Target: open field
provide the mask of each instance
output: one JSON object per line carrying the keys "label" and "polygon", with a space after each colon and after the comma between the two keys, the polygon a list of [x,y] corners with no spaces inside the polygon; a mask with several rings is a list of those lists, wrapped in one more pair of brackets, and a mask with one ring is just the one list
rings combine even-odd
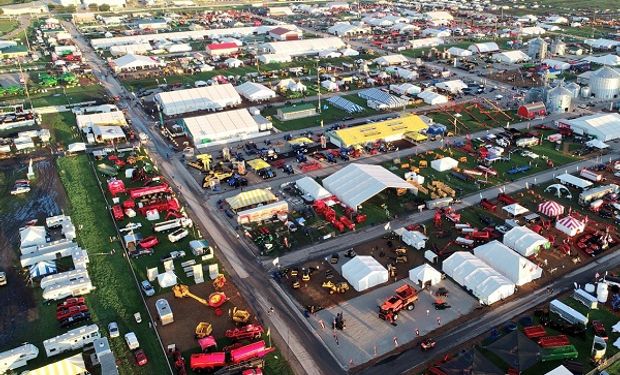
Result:
{"label": "open field", "polygon": [[[0,34],[5,34],[10,32],[14,30],[19,26],[19,22],[15,20],[0,19]],[[6,5],[2,3],[4,1],[0,1],[0,5]]]}
{"label": "open field", "polygon": [[58,147],[65,147],[70,144],[76,142],[80,142],[81,138],[76,126],[76,119],[74,114],[70,111],[56,113],[44,114],[41,117],[42,123],[42,127],[50,130],[52,137],[51,143],[56,145]]}
{"label": "open field", "polygon": [[[58,105],[66,105],[89,101],[101,101],[105,100],[106,95],[103,89],[98,85],[90,85],[92,86],[81,87],[81,86],[63,89],[64,88],[47,89],[43,92],[30,94],[30,98],[32,102],[33,107],[40,107]],[[0,104],[5,105],[16,103],[26,103],[26,107],[29,107],[27,96],[22,96],[9,96],[0,98]]]}

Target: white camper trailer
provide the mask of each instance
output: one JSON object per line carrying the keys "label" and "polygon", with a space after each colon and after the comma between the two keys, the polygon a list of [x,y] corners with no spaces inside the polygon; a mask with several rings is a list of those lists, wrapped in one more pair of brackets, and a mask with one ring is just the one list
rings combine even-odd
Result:
{"label": "white camper trailer", "polygon": [[38,356],[39,352],[38,348],[34,345],[27,343],[16,348],[0,353],[0,374],[3,374],[9,370],[13,370],[23,366],[27,365],[27,361],[34,359]]}
{"label": "white camper trailer", "polygon": [[83,269],[79,269],[55,274],[43,277],[40,282],[40,286],[42,289],[46,289],[54,285],[59,284],[65,284],[85,278],[88,278],[88,272]]}
{"label": "white camper trailer", "polygon": [[42,295],[45,300],[59,300],[68,297],[74,297],[84,295],[89,293],[95,289],[91,282],[89,276],[84,278],[80,278],[76,280],[65,283],[58,284],[54,284],[48,288],[44,289]]}
{"label": "white camper trailer", "polygon": [[171,309],[170,305],[167,300],[162,298],[157,300],[155,304],[157,310],[158,316],[162,326],[173,323],[174,321],[173,313]]}
{"label": "white camper trailer", "polygon": [[98,326],[95,323],[90,325],[81,327],[69,331],[61,335],[43,341],[43,345],[46,352],[47,357],[51,357],[62,353],[68,351],[80,349],[86,345],[92,343],[95,339],[100,338],[100,334]]}

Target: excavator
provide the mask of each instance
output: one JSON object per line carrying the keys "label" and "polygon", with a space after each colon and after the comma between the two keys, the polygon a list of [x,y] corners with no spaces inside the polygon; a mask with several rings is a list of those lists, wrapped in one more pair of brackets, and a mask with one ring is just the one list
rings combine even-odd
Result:
{"label": "excavator", "polygon": [[330,280],[323,282],[322,287],[326,289],[328,289],[330,294],[338,293],[343,294],[347,292],[350,288],[349,283],[345,282],[334,283]]}
{"label": "excavator", "polygon": [[177,298],[191,298],[203,305],[208,306],[215,308],[218,308],[230,299],[222,292],[217,292],[211,293],[207,299],[201,298],[190,292],[188,285],[178,284],[172,287],[173,294]]}
{"label": "excavator", "polygon": [[202,172],[207,173],[211,171],[212,156],[209,154],[200,154],[195,156],[196,160],[197,161],[188,161],[187,164],[192,167],[197,169]]}
{"label": "excavator", "polygon": [[196,161],[187,162],[188,165],[206,174],[203,181],[203,187],[208,188],[217,185],[233,176],[233,172],[225,170],[222,168],[212,168],[213,158],[211,154],[200,154],[195,156]]}

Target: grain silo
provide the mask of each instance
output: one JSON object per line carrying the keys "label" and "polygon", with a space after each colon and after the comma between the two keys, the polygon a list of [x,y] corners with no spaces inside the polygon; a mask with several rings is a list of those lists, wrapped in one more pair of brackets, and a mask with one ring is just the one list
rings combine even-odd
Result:
{"label": "grain silo", "polygon": [[528,56],[533,59],[539,59],[541,60],[546,58],[548,49],[548,43],[538,36],[537,38],[530,40],[528,44]]}
{"label": "grain silo", "polygon": [[589,86],[591,90],[591,96],[596,98],[605,100],[617,98],[620,91],[620,72],[608,66],[604,66],[592,74],[589,80]]}
{"label": "grain silo", "polygon": [[566,43],[559,39],[556,39],[551,45],[550,49],[550,53],[553,55],[557,56],[561,56],[565,55],[566,51]]}
{"label": "grain silo", "polygon": [[572,94],[573,99],[574,98],[578,98],[581,90],[581,86],[573,81],[565,86]]}
{"label": "grain silo", "polygon": [[558,113],[569,112],[571,109],[571,105],[573,97],[573,93],[568,89],[561,85],[558,85],[548,91],[546,105],[548,113]]}

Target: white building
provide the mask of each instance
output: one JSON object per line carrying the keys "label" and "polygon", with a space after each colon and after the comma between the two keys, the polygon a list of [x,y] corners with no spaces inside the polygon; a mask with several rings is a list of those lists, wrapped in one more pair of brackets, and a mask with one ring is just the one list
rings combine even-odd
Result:
{"label": "white building", "polygon": [[423,38],[410,40],[409,42],[411,46],[412,49],[436,47],[444,44],[444,40],[441,38],[431,37],[427,37],[429,38]]}
{"label": "white building", "polygon": [[570,126],[573,131],[577,134],[584,134],[592,136],[603,142],[611,141],[620,138],[620,114],[616,113],[601,113],[592,115],[585,116],[570,120],[560,120],[559,123]]}
{"label": "white building", "polygon": [[272,99],[276,97],[276,93],[272,90],[261,84],[253,82],[248,81],[240,85],[235,88],[238,93],[242,96],[248,100],[252,102],[257,102],[266,101]]}
{"label": "white building", "polygon": [[522,51],[518,50],[511,51],[506,51],[498,53],[493,54],[492,57],[495,60],[502,63],[513,64],[529,61],[530,57]]}
{"label": "white building", "polygon": [[47,357],[51,357],[62,353],[68,351],[81,349],[86,345],[91,343],[96,339],[101,337],[98,326],[94,324],[89,325],[76,328],[58,336],[43,341],[43,345],[46,352]]}
{"label": "white building", "polygon": [[245,107],[244,109],[232,110],[194,117],[184,118],[183,120],[189,134],[193,141],[196,148],[201,148],[231,142],[248,139],[262,135],[272,127],[271,123],[261,117],[253,117]]}
{"label": "white building", "polygon": [[333,37],[329,38],[321,38],[300,40],[288,41],[282,41],[266,43],[262,45],[262,48],[266,53],[283,55],[298,56],[318,54],[319,52],[327,50],[338,50],[346,47],[346,44],[338,37]]}
{"label": "white building", "polygon": [[388,271],[372,256],[368,256],[358,255],[350,260],[342,266],[342,275],[356,291],[360,292],[381,284],[388,281]]}
{"label": "white building", "polygon": [[332,26],[327,29],[328,33],[341,37],[346,37],[367,34],[372,30],[368,27],[361,25],[353,25],[347,22],[338,22]]}
{"label": "white building", "polygon": [[504,276],[517,286],[521,286],[542,277],[542,269],[531,261],[517,253],[497,240],[479,246],[474,249],[474,255],[476,256]]}
{"label": "white building", "polygon": [[236,106],[241,104],[242,100],[232,84],[229,83],[225,84],[196,88],[179,90],[167,92],[162,92],[155,95],[154,100],[161,108],[162,111],[165,115],[170,116],[186,113],[205,110],[210,111],[217,111]]}
{"label": "white building", "polygon": [[426,104],[433,105],[437,105],[444,104],[448,103],[449,100],[447,96],[442,95],[430,90],[424,90],[418,94],[418,98],[422,99]]}

